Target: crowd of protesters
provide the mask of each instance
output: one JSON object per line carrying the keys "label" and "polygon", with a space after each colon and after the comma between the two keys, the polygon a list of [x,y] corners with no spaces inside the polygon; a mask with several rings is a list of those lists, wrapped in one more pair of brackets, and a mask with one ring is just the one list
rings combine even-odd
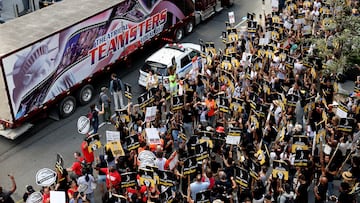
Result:
{"label": "crowd of protesters", "polygon": [[[230,36],[233,29],[229,24],[224,35],[225,49],[219,52],[209,43],[203,43],[203,61],[183,78],[178,78],[175,70],[169,70],[170,88],[165,87],[154,71],[149,72],[147,90],[151,94],[145,106],[141,103],[124,105],[125,84],[113,74],[109,87],[114,98],[116,117],[111,119],[111,100],[105,87],[101,89],[100,99],[101,111],[93,104],[89,115],[93,128],[93,134],[87,136],[81,144],[80,150],[74,152],[74,161],[71,167],[56,168],[57,178],[54,186],[43,187],[41,191],[43,202],[50,203],[50,190],[65,191],[67,202],[95,202],[95,190],[100,190],[104,202],[215,202],[234,203],[239,202],[268,203],[309,202],[312,196],[316,202],[336,201],[342,203],[356,202],[357,189],[360,178],[360,155],[358,149],[360,113],[359,115],[360,80],[355,82],[355,92],[348,96],[337,96],[336,79],[333,74],[321,71],[336,55],[321,60],[317,54],[320,50],[313,44],[307,45],[303,40],[309,35],[327,39],[328,48],[332,48],[331,36],[336,35],[336,30],[329,29],[323,24],[324,16],[333,9],[332,5],[317,0],[313,1],[285,1],[281,12],[273,12],[254,24],[253,14],[248,14],[248,31]],[[120,132],[120,139],[124,154],[119,156],[107,147],[96,156],[89,146],[91,138],[97,135],[100,114],[104,121],[113,123],[115,129]],[[9,175],[14,185],[8,192],[0,186],[0,202],[13,202],[10,196],[16,189],[14,177]],[[149,128],[155,128],[161,141],[156,144],[149,143],[145,130]],[[146,107],[156,106],[155,119],[146,119]],[[358,14],[359,1],[349,1],[354,16]],[[27,191],[24,195],[24,202],[34,190],[32,186],[27,186]],[[334,180],[341,180],[339,192],[334,191]],[[238,137],[236,143],[229,141],[229,137]],[[310,32],[303,27],[311,26]],[[197,146],[204,147],[199,152]],[[181,102],[174,102],[181,97]]]}

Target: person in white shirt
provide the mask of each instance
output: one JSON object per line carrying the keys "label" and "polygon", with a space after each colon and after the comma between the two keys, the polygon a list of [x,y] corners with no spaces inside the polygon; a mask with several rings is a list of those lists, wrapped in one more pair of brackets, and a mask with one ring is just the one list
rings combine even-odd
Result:
{"label": "person in white shirt", "polygon": [[167,161],[167,159],[163,157],[163,153],[164,154],[162,151],[158,151],[156,154],[156,158],[157,157],[155,161],[156,166],[157,166],[160,171],[164,171],[165,170],[164,166],[166,161]]}

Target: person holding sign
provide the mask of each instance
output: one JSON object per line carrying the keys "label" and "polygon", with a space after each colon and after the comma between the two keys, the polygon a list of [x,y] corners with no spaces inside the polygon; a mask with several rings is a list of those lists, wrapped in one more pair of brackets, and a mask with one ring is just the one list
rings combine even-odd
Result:
{"label": "person holding sign", "polygon": [[17,187],[16,184],[15,179],[13,175],[8,175],[8,176],[10,179],[12,183],[12,186],[10,190],[8,191],[4,190],[2,186],[0,186],[0,202],[9,203],[15,203],[13,199],[12,200],[11,195],[15,192]]}

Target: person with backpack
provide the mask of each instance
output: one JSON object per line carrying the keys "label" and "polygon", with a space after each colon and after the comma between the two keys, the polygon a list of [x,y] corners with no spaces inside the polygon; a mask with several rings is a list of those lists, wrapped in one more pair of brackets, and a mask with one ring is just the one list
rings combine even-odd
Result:
{"label": "person with backpack", "polygon": [[91,125],[93,129],[93,134],[96,134],[98,132],[99,124],[99,115],[103,115],[105,112],[104,108],[104,104],[101,105],[101,111],[98,109],[97,108],[95,104],[91,104],[90,107],[90,111],[87,116],[90,121]]}
{"label": "person with backpack", "polygon": [[123,96],[123,92],[125,89],[125,87],[122,81],[117,76],[114,72],[111,76],[111,79],[109,89],[111,95],[113,95],[114,100],[115,110],[120,109],[121,109],[124,107]]}
{"label": "person with backpack", "polygon": [[80,187],[80,185],[84,185],[86,189],[86,190],[82,193],[86,195],[87,201],[88,199],[90,203],[95,203],[94,190],[96,185],[95,178],[91,175],[87,169],[83,169],[82,173],[83,175],[77,179],[77,183]]}
{"label": "person with backpack", "polygon": [[4,187],[0,186],[0,203],[14,203],[16,202],[12,199],[11,195],[15,192],[17,187],[16,188],[16,184],[14,176],[10,175],[8,175],[11,180],[12,184],[12,186],[10,190],[9,191],[3,190],[3,188]]}

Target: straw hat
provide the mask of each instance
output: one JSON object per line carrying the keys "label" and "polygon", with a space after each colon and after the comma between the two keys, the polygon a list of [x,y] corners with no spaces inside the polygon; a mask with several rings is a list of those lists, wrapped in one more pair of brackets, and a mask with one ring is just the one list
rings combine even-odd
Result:
{"label": "straw hat", "polygon": [[342,173],[342,176],[345,181],[353,181],[354,179],[354,178],[353,174],[349,171],[346,171]]}

